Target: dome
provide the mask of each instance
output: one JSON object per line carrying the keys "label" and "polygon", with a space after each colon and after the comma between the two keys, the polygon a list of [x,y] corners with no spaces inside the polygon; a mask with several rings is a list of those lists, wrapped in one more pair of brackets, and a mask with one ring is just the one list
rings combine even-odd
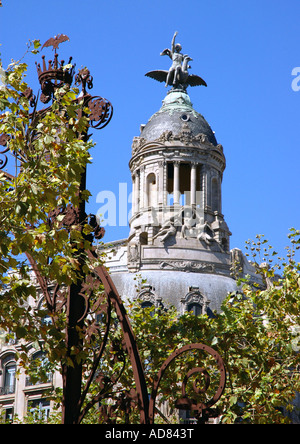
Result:
{"label": "dome", "polygon": [[159,138],[165,131],[170,131],[175,135],[180,134],[182,130],[189,128],[192,136],[196,136],[200,134],[206,135],[209,142],[216,146],[217,142],[214,134],[209,125],[203,116],[194,110],[188,94],[182,90],[171,90],[163,101],[161,109],[152,116],[144,127],[140,135],[144,139],[148,141],[153,141]]}
{"label": "dome", "polygon": [[[190,287],[197,288],[202,295],[209,301],[209,307],[211,311],[221,311],[221,305],[225,297],[230,293],[236,292],[238,289],[236,281],[232,278],[228,276],[214,274],[196,273],[191,273],[176,271],[176,273],[172,271],[157,270],[147,271],[140,270],[139,274],[142,280],[152,287],[154,294],[159,296],[165,304],[174,306],[180,311],[181,301],[188,293]],[[136,273],[131,273],[112,273],[112,278],[116,287],[123,298],[131,300],[137,297],[137,288]]]}

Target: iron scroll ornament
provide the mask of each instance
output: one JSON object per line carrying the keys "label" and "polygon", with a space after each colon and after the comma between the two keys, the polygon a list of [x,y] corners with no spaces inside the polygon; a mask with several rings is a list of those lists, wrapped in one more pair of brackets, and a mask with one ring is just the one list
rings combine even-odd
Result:
{"label": "iron scroll ornament", "polygon": [[8,160],[8,158],[6,154],[9,150],[9,148],[7,148],[3,150],[0,150],[0,155],[4,156],[2,157],[4,158],[0,159],[0,170],[4,169],[6,167]]}
{"label": "iron scroll ornament", "polygon": [[9,150],[9,146],[8,148],[7,145],[9,138],[10,137],[5,134],[2,134],[0,137],[0,146],[4,147],[2,148],[4,149],[0,149],[0,155],[4,156],[3,157],[2,160],[0,157],[0,170],[5,168],[6,164],[7,166],[8,159],[6,154]]}
{"label": "iron scroll ornament", "polygon": [[99,96],[92,96],[88,101],[88,107],[90,111],[89,117],[90,121],[90,126],[94,129],[103,129],[110,121],[113,115],[113,108],[111,103],[106,99]]}
{"label": "iron scroll ornament", "polygon": [[182,354],[194,350],[198,350],[203,351],[210,355],[214,358],[220,374],[219,383],[218,387],[214,395],[206,402],[201,402],[197,403],[193,400],[187,397],[186,392],[186,385],[189,378],[197,373],[201,373],[204,377],[205,383],[203,388],[196,387],[196,383],[194,382],[193,386],[195,394],[206,393],[210,385],[210,376],[207,370],[201,367],[194,368],[189,371],[185,377],[182,384],[182,398],[178,399],[175,404],[176,408],[184,410],[193,411],[200,422],[200,418],[204,418],[204,421],[211,417],[218,416],[218,412],[211,409],[212,406],[215,405],[222,395],[224,391],[226,383],[226,371],[224,363],[220,355],[212,348],[204,344],[198,343],[194,343],[182,347],[171,354],[169,358],[165,361],[160,370],[153,388],[149,405],[149,417],[150,423],[154,423],[155,407],[155,403],[158,391],[159,385],[163,377],[165,372],[172,362]]}

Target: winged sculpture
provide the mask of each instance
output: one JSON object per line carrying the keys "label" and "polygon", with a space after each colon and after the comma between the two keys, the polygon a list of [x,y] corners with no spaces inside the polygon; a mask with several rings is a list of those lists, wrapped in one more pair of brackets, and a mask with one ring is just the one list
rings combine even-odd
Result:
{"label": "winged sculpture", "polygon": [[47,40],[43,45],[41,49],[42,49],[45,47],[47,47],[52,46],[54,51],[54,49],[58,49],[59,44],[63,42],[68,41],[70,40],[68,36],[63,34],[60,34]]}
{"label": "winged sculpture", "polygon": [[175,39],[178,33],[177,34],[177,30],[174,34],[171,45],[171,49],[166,49],[162,51],[160,55],[167,55],[172,59],[172,64],[169,70],[156,70],[148,72],[145,75],[156,80],[160,82],[165,82],[165,86],[172,86],[175,88],[181,88],[185,89],[189,86],[201,86],[199,85],[207,86],[206,82],[199,76],[188,73],[188,69],[191,68],[188,64],[193,59],[187,55],[181,53],[182,46],[179,43],[175,44]]}

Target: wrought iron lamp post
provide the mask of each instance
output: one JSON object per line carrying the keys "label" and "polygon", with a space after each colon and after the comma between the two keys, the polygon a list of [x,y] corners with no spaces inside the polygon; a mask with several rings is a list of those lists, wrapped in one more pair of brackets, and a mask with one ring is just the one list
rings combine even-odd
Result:
{"label": "wrought iron lamp post", "polygon": [[[74,348],[82,348],[83,341],[79,332],[83,329],[85,319],[88,313],[88,302],[82,293],[85,279],[84,278],[72,283],[69,287],[67,294],[66,315],[67,313],[66,337],[67,357],[73,365],[63,364],[62,368],[63,384],[63,405],[62,420],[64,424],[73,424],[77,422],[80,415],[82,388],[82,362],[76,360],[72,354]],[[112,105],[105,99],[99,96],[92,96],[86,90],[93,88],[93,79],[88,69],[83,67],[75,76],[75,83],[82,86],[80,97],[79,113],[88,108],[90,112],[88,116],[91,128],[102,129],[108,124],[112,117],[113,111]],[[69,61],[70,69],[64,70],[62,61],[59,68],[58,55],[55,51],[54,59],[47,68],[43,56],[43,69],[37,64],[38,75],[42,90],[41,101],[47,104],[51,99],[56,89],[64,84],[72,84],[75,68],[71,63],[72,57]],[[79,227],[83,227],[87,220],[85,205],[85,199],[81,197],[86,188],[86,169],[80,177],[79,198],[79,208],[68,207],[65,211],[64,223],[66,226],[66,218],[70,217],[72,223]],[[52,45],[56,50],[61,42],[67,40],[67,36],[59,36],[55,39],[49,39],[43,46]],[[80,275],[84,276],[83,270],[85,250],[77,251],[81,271]],[[98,239],[102,238],[104,231],[95,223],[94,237]],[[82,135],[84,141],[88,141],[88,133]],[[55,216],[55,210],[51,216]]]}

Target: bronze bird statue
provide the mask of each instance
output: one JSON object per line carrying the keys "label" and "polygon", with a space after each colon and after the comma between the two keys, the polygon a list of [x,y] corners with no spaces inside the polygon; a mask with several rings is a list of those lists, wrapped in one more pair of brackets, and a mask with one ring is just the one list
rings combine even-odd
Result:
{"label": "bronze bird statue", "polygon": [[43,45],[41,49],[42,49],[45,47],[47,47],[52,46],[54,51],[54,49],[58,49],[59,44],[63,42],[68,41],[70,40],[68,36],[63,34],[60,34],[47,40]]}

